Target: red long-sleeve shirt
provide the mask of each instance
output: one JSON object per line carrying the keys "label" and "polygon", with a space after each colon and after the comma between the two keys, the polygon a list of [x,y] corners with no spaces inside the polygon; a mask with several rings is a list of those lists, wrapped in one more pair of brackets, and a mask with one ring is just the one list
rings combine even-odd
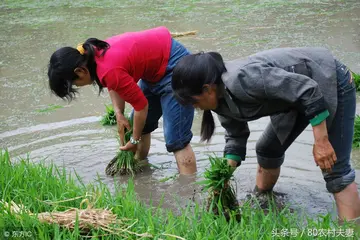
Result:
{"label": "red long-sleeve shirt", "polygon": [[164,76],[169,59],[171,44],[171,35],[169,31],[165,26],[137,32],[129,32],[111,37],[105,40],[111,46],[102,57],[100,51],[96,54],[95,59],[97,66],[97,74],[102,85],[110,90],[116,91],[122,99],[131,104],[136,111],[142,110],[147,105],[147,100],[137,83],[141,79],[151,82],[158,82]]}

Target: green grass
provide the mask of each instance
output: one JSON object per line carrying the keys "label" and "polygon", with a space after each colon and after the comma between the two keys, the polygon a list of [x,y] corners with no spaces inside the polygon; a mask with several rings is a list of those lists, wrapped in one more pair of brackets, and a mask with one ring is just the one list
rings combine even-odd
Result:
{"label": "green grass", "polygon": [[360,146],[360,116],[358,115],[357,114],[355,118],[354,129],[353,146],[353,148],[359,148]]}
{"label": "green grass", "polygon": [[179,175],[177,172],[176,174],[174,174],[170,176],[160,179],[159,182],[167,182],[167,181],[176,179]]}
{"label": "green grass", "polygon": [[[107,175],[112,176],[113,176],[117,174],[124,175],[129,174],[134,175],[138,172],[142,170],[141,166],[136,158],[134,153],[130,151],[125,151],[119,150],[115,158],[111,160],[107,167],[105,171]],[[123,129],[125,130],[124,139],[125,144],[129,142],[133,132],[133,123],[131,119],[127,118],[128,121],[130,125],[131,130]],[[119,135],[118,137],[118,141],[121,147],[121,144],[122,146]]]}
{"label": "green grass", "polygon": [[[360,115],[356,115],[354,125],[354,131],[353,144],[353,148],[359,148],[360,146]],[[352,71],[351,71],[353,78],[354,83],[355,81],[356,90],[357,92],[360,91],[360,75]]]}
{"label": "green grass", "polygon": [[235,192],[233,188],[230,183],[233,178],[233,173],[236,168],[229,166],[226,158],[221,158],[209,156],[210,163],[210,167],[205,170],[204,176],[205,180],[199,183],[204,183],[204,190],[207,190],[209,195],[207,205],[207,210],[212,212],[217,215],[220,213],[227,216],[233,210],[238,210],[236,196]]}
{"label": "green grass", "polygon": [[360,91],[360,75],[356,73],[352,72],[353,79],[355,82],[356,87],[356,91]]}
{"label": "green grass", "polygon": [[[79,177],[68,174],[63,168],[59,168],[52,164],[33,163],[28,159],[22,159],[15,163],[6,151],[1,151],[0,158],[1,175],[0,180],[0,198],[7,202],[13,201],[18,204],[22,204],[33,213],[38,213],[46,211],[63,211],[71,207],[79,208],[80,203],[84,198],[88,198],[95,208],[109,208],[120,219],[126,218],[129,223],[127,231],[119,231],[110,235],[102,230],[93,229],[87,236],[94,236],[90,239],[140,239],[132,233],[145,233],[153,235],[145,239],[207,239],[211,240],[226,239],[290,239],[290,234],[295,234],[291,239],[315,239],[308,233],[323,229],[327,232],[333,229],[338,233],[350,233],[355,228],[348,223],[340,229],[338,225],[332,221],[330,215],[323,216],[316,219],[312,219],[293,214],[287,210],[277,213],[270,211],[267,216],[261,211],[253,209],[247,206],[242,207],[241,222],[236,222],[232,217],[228,223],[223,216],[215,218],[213,214],[206,212],[204,208],[196,204],[192,210],[190,206],[184,209],[180,215],[176,215],[169,210],[162,209],[161,206],[148,206],[137,200],[132,180],[125,189],[117,185],[114,194],[99,180],[91,184],[84,184]],[[24,214],[17,215],[4,213],[9,210],[0,204],[0,233],[18,231],[30,232],[34,238],[20,238],[24,239],[79,239],[79,231],[77,223],[73,231],[62,228],[55,224],[51,225],[39,222],[35,216]],[[360,233],[354,233],[353,238],[345,237],[320,237],[316,239],[359,239]],[[287,237],[273,238],[276,233]],[[75,200],[58,203],[57,202],[71,199]]]}
{"label": "green grass", "polygon": [[100,121],[103,126],[110,125],[115,125],[117,124],[116,117],[114,109],[112,105],[105,105],[106,110],[105,114]]}
{"label": "green grass", "polygon": [[42,113],[50,112],[55,110],[58,109],[62,108],[64,107],[60,105],[50,104],[46,107],[38,110],[37,111],[37,112]]}
{"label": "green grass", "polygon": [[[358,115],[357,114],[355,118],[354,129],[353,146],[353,148],[359,148],[360,146],[360,116]],[[353,79],[355,83],[356,87],[356,91],[360,91],[360,75],[354,72],[352,72]]]}

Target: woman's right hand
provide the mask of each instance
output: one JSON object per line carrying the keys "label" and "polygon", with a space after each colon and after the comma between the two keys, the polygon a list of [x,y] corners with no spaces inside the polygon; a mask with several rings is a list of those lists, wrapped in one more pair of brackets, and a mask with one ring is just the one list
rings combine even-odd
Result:
{"label": "woman's right hand", "polygon": [[227,159],[229,167],[230,166],[236,168],[238,167],[238,162],[234,161],[236,160]]}
{"label": "woman's right hand", "polygon": [[118,131],[120,139],[120,142],[122,146],[125,146],[126,143],[124,141],[125,131],[125,127],[127,130],[131,130],[131,128],[129,122],[125,116],[122,113],[118,112],[117,114],[116,112],[116,116]]}

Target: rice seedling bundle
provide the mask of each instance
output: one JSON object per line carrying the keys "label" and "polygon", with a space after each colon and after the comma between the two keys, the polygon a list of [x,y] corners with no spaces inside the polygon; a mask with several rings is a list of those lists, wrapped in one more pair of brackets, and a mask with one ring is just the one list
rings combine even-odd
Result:
{"label": "rice seedling bundle", "polygon": [[227,159],[215,157],[209,156],[210,164],[210,168],[207,168],[204,174],[205,180],[199,183],[205,184],[204,190],[207,190],[209,195],[207,201],[207,211],[212,211],[216,215],[224,214],[224,215],[228,221],[230,217],[230,214],[234,213],[238,222],[240,219],[240,214],[235,192],[232,185],[229,183],[232,179],[235,168],[228,165]]}
{"label": "rice seedling bundle", "polygon": [[[142,169],[140,165],[138,160],[135,158],[135,154],[133,152],[129,151],[125,151],[119,150],[119,151],[115,157],[110,161],[105,171],[107,175],[113,176],[117,174],[123,175],[130,174],[134,175],[137,172],[142,171]],[[132,127],[133,129],[133,125],[132,120],[128,119],[128,120],[130,124],[131,128],[130,130],[126,130],[124,138],[125,142],[125,144],[130,141],[131,136],[133,132]]]}
{"label": "rice seedling bundle", "polygon": [[108,125],[115,125],[117,124],[116,117],[114,109],[112,105],[105,105],[106,109],[106,113],[105,114],[100,121],[103,126]]}

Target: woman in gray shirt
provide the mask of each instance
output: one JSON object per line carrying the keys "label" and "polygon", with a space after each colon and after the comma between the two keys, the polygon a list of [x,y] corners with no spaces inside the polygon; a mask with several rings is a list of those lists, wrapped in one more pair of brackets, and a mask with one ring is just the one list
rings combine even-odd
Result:
{"label": "woman in gray shirt", "polygon": [[271,121],[256,144],[256,150],[258,165],[255,189],[260,192],[271,191],[278,179],[286,150],[310,123],[312,127],[314,136],[313,154],[316,163],[321,169],[328,191],[334,194],[340,219],[354,219],[360,216],[360,199],[355,180],[355,172],[350,163],[350,158],[354,128],[354,121],[356,102],[356,89],[350,71],[345,65],[335,59],[333,55],[325,48],[282,48],[265,51],[240,59],[225,63],[219,53],[213,52],[193,54],[182,58],[174,69],[172,87],[176,98],[184,105],[190,104],[197,108],[204,110],[201,131],[201,139],[209,141],[214,131],[215,125],[211,111],[215,112],[226,131],[225,136],[226,143],[224,151],[224,155],[231,166],[239,166],[245,160],[247,140],[250,134],[247,122],[266,116],[270,116]]}

